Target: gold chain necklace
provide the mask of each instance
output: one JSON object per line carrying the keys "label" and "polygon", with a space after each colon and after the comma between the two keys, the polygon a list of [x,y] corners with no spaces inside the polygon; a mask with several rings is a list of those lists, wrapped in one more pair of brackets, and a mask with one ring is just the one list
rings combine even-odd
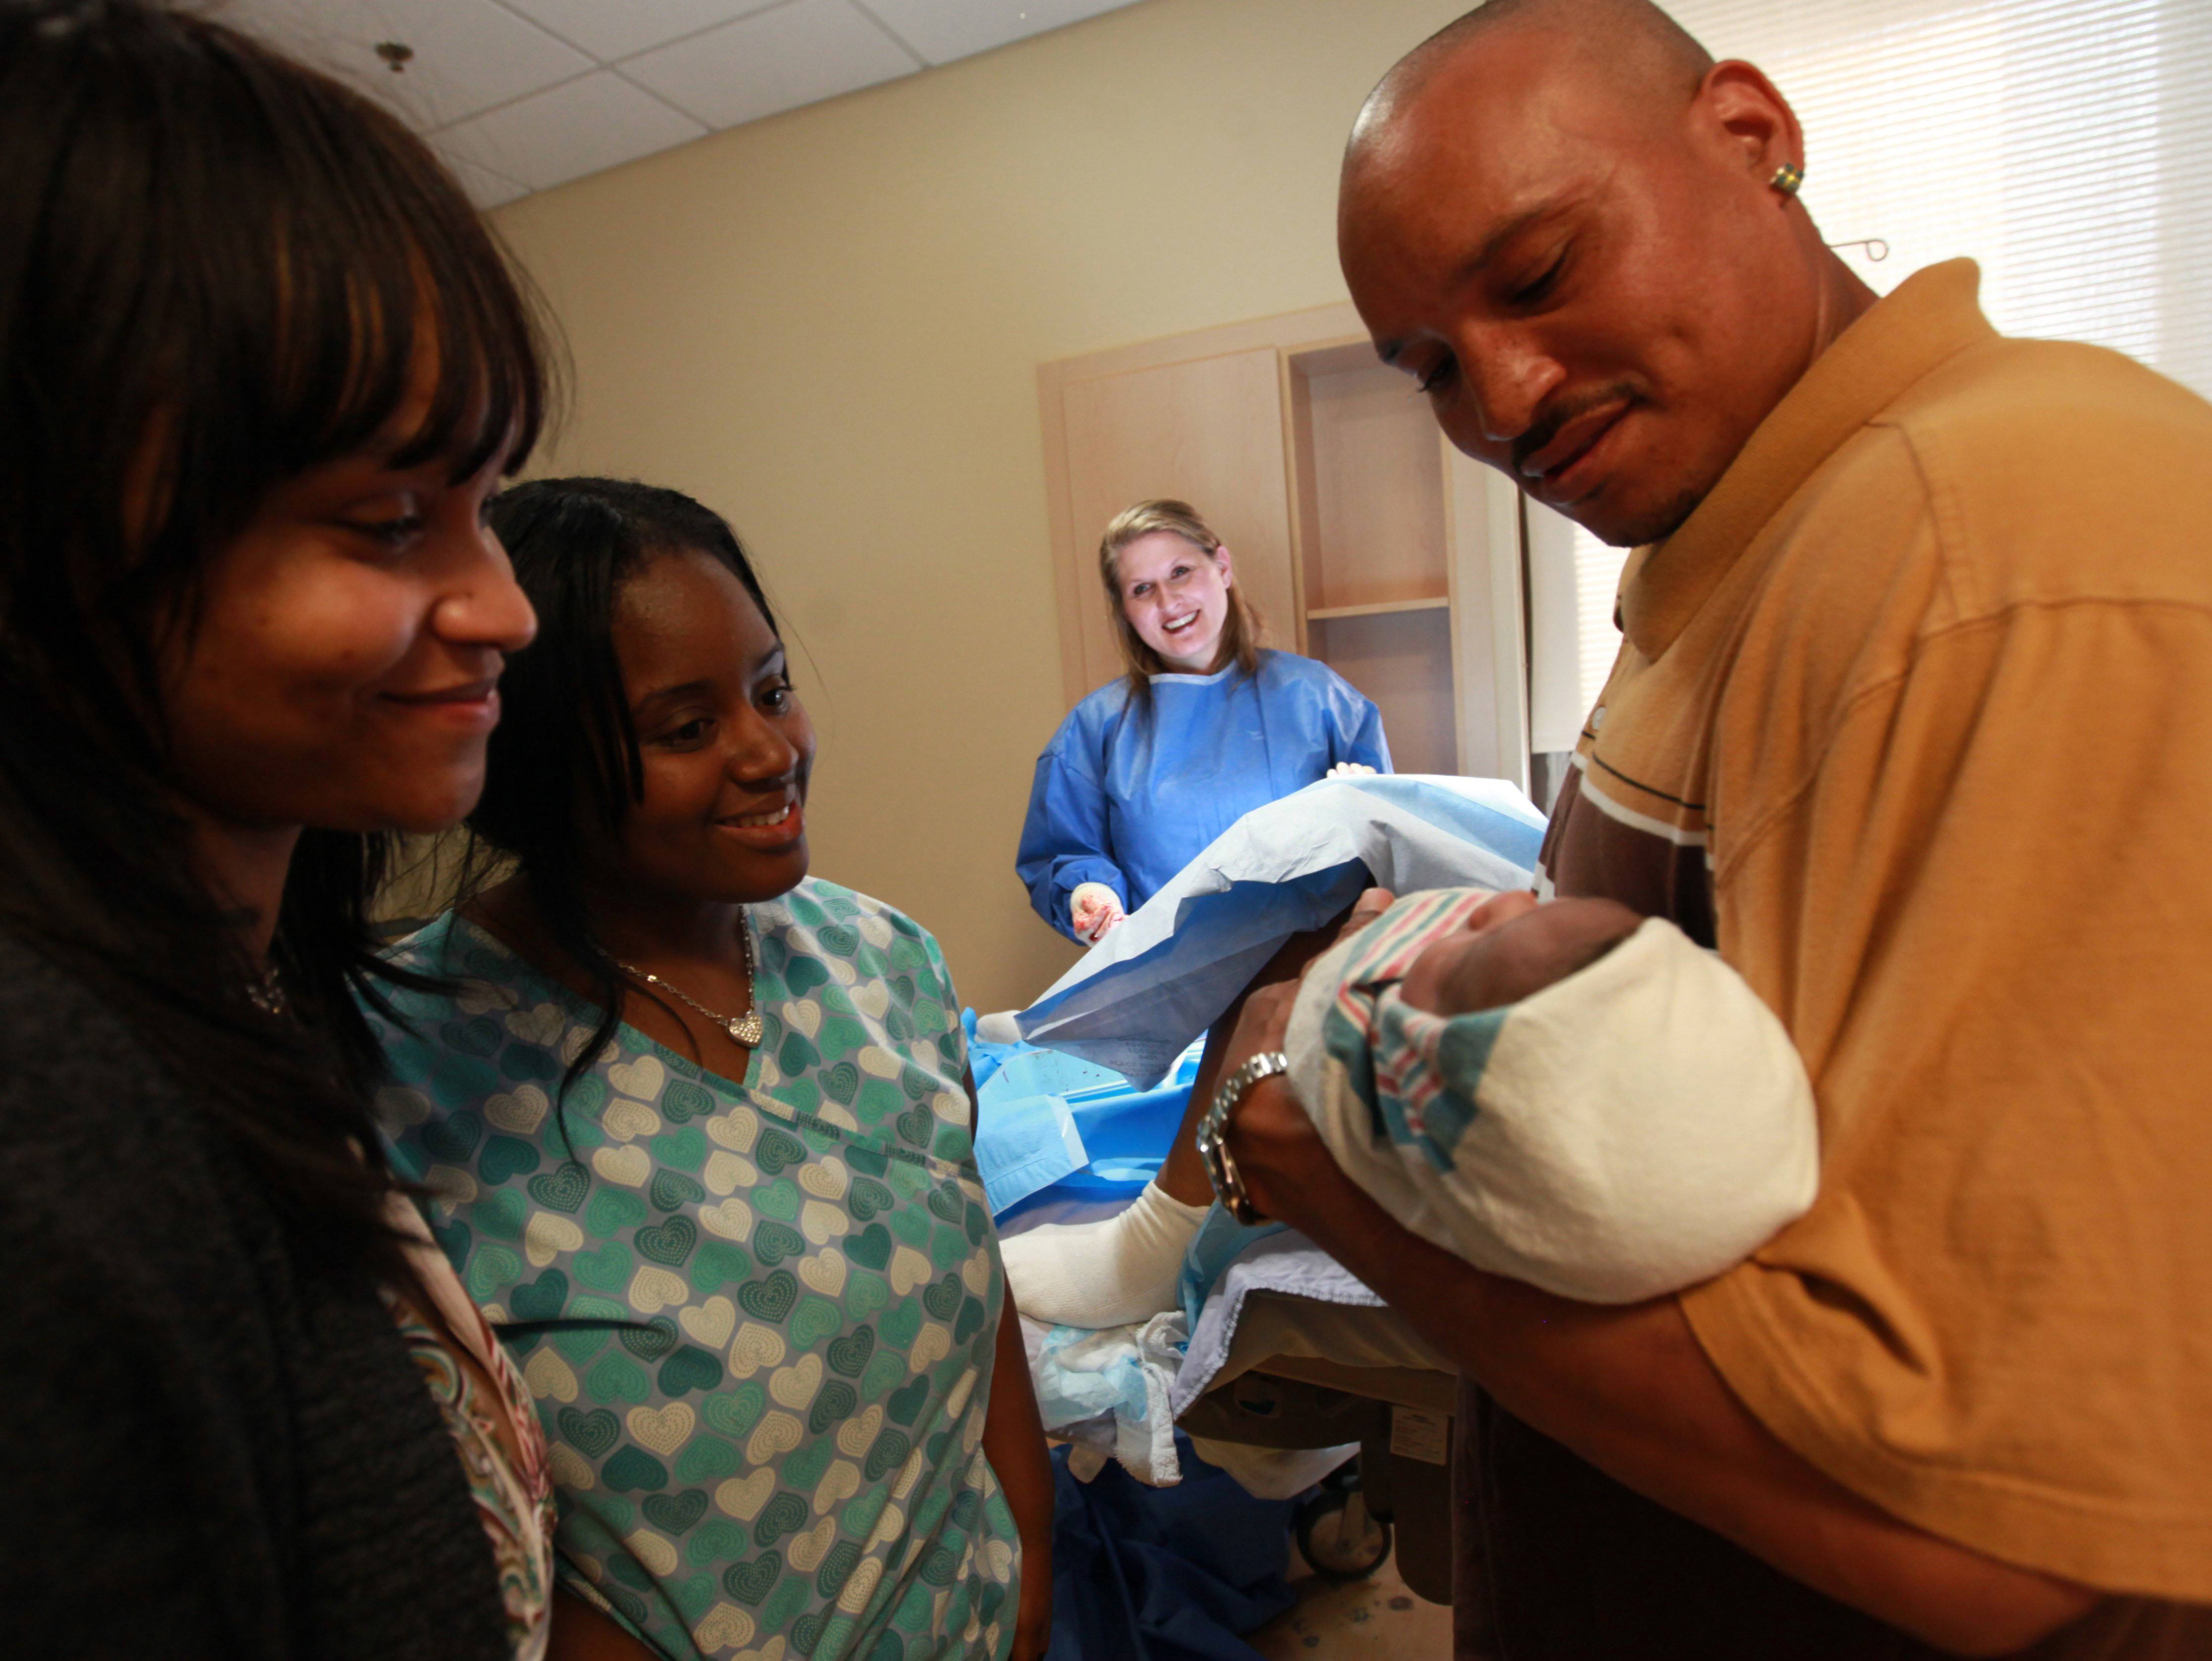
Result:
{"label": "gold chain necklace", "polygon": [[742,1016],[733,1016],[710,1009],[660,976],[617,959],[610,959],[625,973],[648,985],[661,988],[725,1030],[733,1041],[749,1047],[758,1046],[764,1034],[758,1004],[754,951],[748,919],[740,913],[738,932],[749,990],[754,994],[755,1006]]}

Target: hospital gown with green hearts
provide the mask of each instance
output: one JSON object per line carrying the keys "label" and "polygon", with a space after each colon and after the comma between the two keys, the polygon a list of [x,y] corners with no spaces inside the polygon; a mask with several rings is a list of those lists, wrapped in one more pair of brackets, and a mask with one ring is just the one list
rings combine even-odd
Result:
{"label": "hospital gown with green hearts", "polygon": [[556,1106],[562,1070],[586,1042],[599,1014],[480,929],[447,914],[396,949],[398,965],[459,983],[455,994],[394,993],[400,1026],[377,1017],[393,1074],[377,1100],[398,1169],[430,1187],[433,1232],[517,1355],[553,1446],[562,1580],[669,1656],[896,1661],[1003,1656],[1011,1646],[1019,1563],[1017,1530],[981,1446],[1004,1280],[971,1146],[959,1008],[935,941],[896,910],[812,878],[782,899],[751,907],[764,1034],[742,1082],[712,1075],[629,1026]]}

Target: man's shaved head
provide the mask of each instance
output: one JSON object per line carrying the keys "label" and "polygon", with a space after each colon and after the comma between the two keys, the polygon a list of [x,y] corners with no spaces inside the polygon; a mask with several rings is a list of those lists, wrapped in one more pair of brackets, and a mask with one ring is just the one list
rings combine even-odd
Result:
{"label": "man's shaved head", "polygon": [[1418,94],[1432,73],[1462,49],[1506,28],[1534,28],[1555,32],[1578,41],[1595,67],[1609,71],[1625,97],[1649,96],[1656,105],[1679,107],[1692,97],[1715,61],[1697,39],[1650,0],[1487,0],[1413,48],[1387,75],[1367,100],[1347,147],[1347,162],[1358,151],[1363,132],[1381,128],[1393,106]]}
{"label": "man's shaved head", "polygon": [[1802,166],[1801,133],[1786,102],[1751,65],[1717,62],[1650,0],[1490,0],[1419,45],[1389,72],[1362,108],[1346,149],[1340,204],[1340,250],[1348,284],[1383,358],[1418,376],[1453,442],[1613,543],[1657,540],[1680,524],[1824,343],[1873,298],[1824,248],[1802,206],[1770,186],[1778,167]]}

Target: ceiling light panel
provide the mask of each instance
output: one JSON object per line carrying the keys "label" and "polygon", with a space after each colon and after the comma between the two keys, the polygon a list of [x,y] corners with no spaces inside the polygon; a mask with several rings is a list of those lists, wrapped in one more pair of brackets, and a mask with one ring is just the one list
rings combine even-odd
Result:
{"label": "ceiling light panel", "polygon": [[713,128],[732,126],[909,74],[924,66],[847,0],[790,0],[788,3],[623,62],[621,72]]}
{"label": "ceiling light panel", "polygon": [[1131,4],[1133,0],[859,0],[867,9],[933,65],[940,64]]}
{"label": "ceiling light panel", "polygon": [[503,3],[604,62],[612,63],[683,37],[767,9],[782,0],[501,0]]}
{"label": "ceiling light panel", "polygon": [[[225,23],[246,29],[313,63],[332,69],[388,105],[418,128],[437,128],[587,72],[595,66],[590,58],[493,0],[234,0],[216,14]],[[398,73],[375,55],[377,44],[402,43],[412,52]]]}

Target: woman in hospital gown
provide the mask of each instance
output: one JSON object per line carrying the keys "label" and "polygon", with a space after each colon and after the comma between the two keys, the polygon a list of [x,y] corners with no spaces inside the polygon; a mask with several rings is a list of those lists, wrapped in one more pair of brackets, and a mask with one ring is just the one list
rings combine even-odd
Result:
{"label": "woman in hospital gown", "polygon": [[1109,524],[1100,546],[1100,571],[1128,673],[1086,696],[1068,715],[1039,759],[1016,866],[1039,915],[1070,937],[1088,944],[1147,899],[1243,814],[1340,770],[1389,772],[1389,751],[1376,706],[1322,663],[1258,646],[1258,620],[1235,580],[1231,554],[1187,503],[1152,500],[1127,508]]}

